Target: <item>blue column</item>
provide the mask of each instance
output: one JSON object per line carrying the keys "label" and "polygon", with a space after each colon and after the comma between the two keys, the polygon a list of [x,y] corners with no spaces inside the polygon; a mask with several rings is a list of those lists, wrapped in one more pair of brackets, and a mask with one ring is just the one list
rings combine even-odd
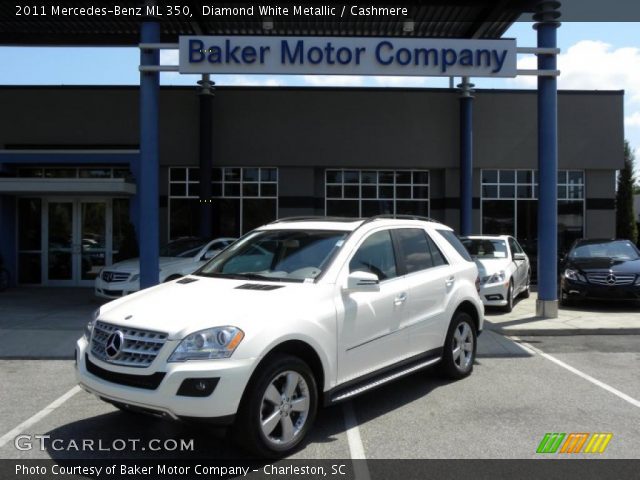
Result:
{"label": "blue column", "polygon": [[199,106],[200,110],[199,173],[200,205],[200,224],[199,233],[202,238],[208,239],[213,236],[212,170],[213,166],[213,138],[212,140],[213,114],[214,82],[210,81],[209,74],[204,74],[199,82]]}
{"label": "blue column", "polygon": [[[538,224],[538,298],[536,308],[537,315],[546,318],[554,318],[558,316],[557,267],[557,180],[558,160],[557,115],[557,78],[553,76],[538,76],[538,177],[539,181]],[[560,1],[540,1],[534,18],[537,22],[534,26],[537,31],[538,48],[557,48],[557,33]],[[555,54],[538,54],[538,70],[556,70],[557,63]]]}
{"label": "blue column", "polygon": [[473,201],[472,203],[473,187],[473,125],[472,121],[473,109],[473,86],[467,77],[463,77],[462,83],[458,85],[461,91],[460,102],[460,234],[465,236],[473,233],[472,221]]}
{"label": "blue column", "polygon": [[[146,288],[157,284],[159,280],[159,134],[158,129],[159,99],[159,72],[140,72],[140,156],[139,173],[137,177],[138,193],[138,233],[140,253],[140,288]],[[160,26],[158,22],[152,21],[144,21],[141,26],[141,43],[158,43],[160,39]],[[141,65],[159,65],[159,50],[141,50]]]}

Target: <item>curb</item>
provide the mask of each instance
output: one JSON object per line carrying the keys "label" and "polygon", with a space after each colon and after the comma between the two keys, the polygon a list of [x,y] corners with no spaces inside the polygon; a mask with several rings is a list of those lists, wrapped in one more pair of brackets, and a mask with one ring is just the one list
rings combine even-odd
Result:
{"label": "curb", "polygon": [[490,324],[487,320],[486,325],[486,329],[507,336],[561,336],[584,335],[640,335],[640,328],[555,328],[551,329],[542,327],[542,328],[521,329],[517,328],[503,328],[494,324]]}

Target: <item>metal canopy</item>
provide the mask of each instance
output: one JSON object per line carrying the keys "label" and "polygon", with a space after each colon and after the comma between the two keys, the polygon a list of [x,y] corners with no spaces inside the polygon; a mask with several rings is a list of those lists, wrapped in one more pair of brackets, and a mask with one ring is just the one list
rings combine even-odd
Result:
{"label": "metal canopy", "polygon": [[[170,43],[177,42],[180,35],[247,35],[334,36],[396,36],[442,38],[500,38],[513,22],[523,14],[532,12],[536,2],[531,0],[424,0],[405,3],[409,13],[407,17],[396,17],[368,16],[339,19],[335,17],[313,17],[309,20],[289,17],[269,17],[272,28],[264,30],[264,19],[255,7],[253,17],[202,17],[199,6],[192,6],[193,21],[169,20],[165,17],[159,17],[161,26],[160,41]],[[2,2],[0,6],[0,45],[87,46],[133,46],[139,43],[142,17],[110,16],[61,17],[45,16],[15,17],[15,5]],[[56,2],[61,6],[87,7],[86,2],[63,2]],[[236,7],[250,4],[225,2],[219,2],[215,7]],[[143,2],[122,0],[120,6],[140,6]],[[407,24],[407,19],[413,22],[411,30]]]}

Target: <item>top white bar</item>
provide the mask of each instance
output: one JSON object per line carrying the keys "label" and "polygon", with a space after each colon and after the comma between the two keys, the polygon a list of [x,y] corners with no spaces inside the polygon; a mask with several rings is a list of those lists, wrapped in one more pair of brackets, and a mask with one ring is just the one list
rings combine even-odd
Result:
{"label": "top white bar", "polygon": [[237,74],[316,75],[433,76],[516,77],[516,41],[512,39],[487,40],[356,37],[293,37],[237,36],[182,36],[179,40],[179,72],[186,74]]}

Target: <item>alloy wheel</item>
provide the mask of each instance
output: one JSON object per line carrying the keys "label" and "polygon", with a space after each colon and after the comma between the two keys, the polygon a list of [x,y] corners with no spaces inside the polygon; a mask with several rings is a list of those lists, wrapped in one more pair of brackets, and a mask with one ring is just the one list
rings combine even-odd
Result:
{"label": "alloy wheel", "polygon": [[461,371],[466,371],[473,360],[474,342],[474,338],[471,326],[467,323],[463,321],[457,326],[453,336],[452,349],[454,365]]}
{"label": "alloy wheel", "polygon": [[296,372],[290,370],[279,373],[270,381],[261,401],[260,424],[263,434],[268,442],[283,447],[293,443],[306,424],[309,415],[310,405],[309,387],[303,376]]}

